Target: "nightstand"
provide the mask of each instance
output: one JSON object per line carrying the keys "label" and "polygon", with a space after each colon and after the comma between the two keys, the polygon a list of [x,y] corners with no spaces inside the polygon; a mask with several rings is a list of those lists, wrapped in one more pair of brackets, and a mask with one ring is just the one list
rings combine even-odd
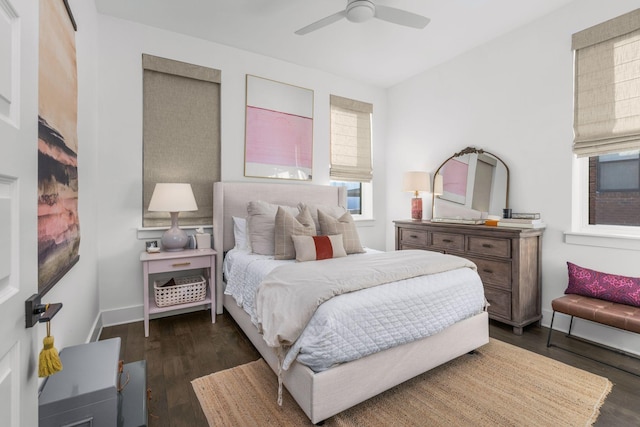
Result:
{"label": "nightstand", "polygon": [[[212,249],[189,249],[176,252],[141,253],[140,260],[143,266],[144,320],[145,337],[149,337],[149,315],[208,304],[211,308],[212,323],[215,323],[216,307],[215,261],[216,251]],[[153,289],[150,291],[149,275],[153,274],[189,270],[204,269],[208,287],[207,294],[204,300],[158,307],[155,302]]]}

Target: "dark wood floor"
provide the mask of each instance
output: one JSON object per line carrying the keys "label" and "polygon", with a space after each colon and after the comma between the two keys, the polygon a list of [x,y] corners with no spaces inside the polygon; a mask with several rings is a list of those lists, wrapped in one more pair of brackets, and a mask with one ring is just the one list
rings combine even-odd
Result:
{"label": "dark wood floor", "polygon": [[[258,359],[259,355],[228,314],[218,315],[215,324],[211,324],[210,311],[200,311],[192,313],[152,320],[150,324],[150,337],[144,338],[143,322],[138,322],[104,328],[99,339],[118,337],[122,338],[121,357],[126,363],[146,359],[148,374],[148,386],[151,390],[149,427],[170,426],[206,426],[207,424],[190,382],[196,378]],[[510,327],[491,321],[490,336],[608,378],[613,382],[614,386],[601,410],[596,426],[640,426],[640,376],[635,376],[606,365],[569,352],[554,346],[546,348],[547,328],[529,326],[521,337],[512,334]],[[553,343],[640,374],[640,360],[573,339],[566,339],[562,333],[553,332]]]}

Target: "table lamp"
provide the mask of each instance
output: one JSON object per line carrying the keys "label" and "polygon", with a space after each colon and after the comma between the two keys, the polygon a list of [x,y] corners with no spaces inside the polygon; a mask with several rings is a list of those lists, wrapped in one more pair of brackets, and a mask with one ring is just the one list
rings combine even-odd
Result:
{"label": "table lamp", "polygon": [[188,240],[186,232],[178,227],[178,218],[179,212],[186,211],[194,211],[198,210],[194,195],[190,184],[186,183],[156,183],[148,209],[150,211],[160,211],[169,212],[171,216],[171,226],[163,235],[161,241],[163,250],[168,251],[182,251],[187,244]]}
{"label": "table lamp", "polygon": [[422,220],[423,213],[422,206],[422,200],[419,196],[419,192],[422,191],[426,192],[430,191],[430,180],[428,172],[414,171],[404,173],[403,186],[403,191],[414,192],[414,198],[412,198],[411,209],[411,218],[414,220]]}

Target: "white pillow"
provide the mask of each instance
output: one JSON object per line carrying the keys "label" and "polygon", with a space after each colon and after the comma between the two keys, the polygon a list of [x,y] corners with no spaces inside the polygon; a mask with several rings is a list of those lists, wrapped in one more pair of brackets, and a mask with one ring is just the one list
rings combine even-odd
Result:
{"label": "white pillow", "polygon": [[238,217],[233,217],[233,222],[234,226],[233,230],[234,234],[235,248],[244,250],[248,249],[247,243],[246,230],[247,225],[246,224],[246,218]]}
{"label": "white pillow", "polygon": [[[247,232],[249,244],[253,253],[264,255],[274,255],[275,251],[275,218],[279,205],[261,201],[252,201],[248,203],[247,210],[248,215],[247,220]],[[298,208],[291,206],[280,206],[287,212],[294,216],[298,214]]]}
{"label": "white pillow", "polygon": [[291,235],[294,244],[296,255],[296,261],[301,262],[334,258],[343,257],[347,256],[343,243],[342,235],[320,236],[313,236]]}

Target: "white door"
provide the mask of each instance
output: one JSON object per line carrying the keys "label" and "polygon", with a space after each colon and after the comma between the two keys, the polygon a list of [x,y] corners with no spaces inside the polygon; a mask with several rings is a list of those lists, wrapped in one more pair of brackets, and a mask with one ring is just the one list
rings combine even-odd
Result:
{"label": "white door", "polygon": [[38,380],[37,360],[41,344],[37,340],[39,326],[27,329],[25,325],[25,300],[37,291],[37,116],[38,58],[38,1],[0,0],[0,425],[10,427],[37,426],[38,422],[37,394]]}

